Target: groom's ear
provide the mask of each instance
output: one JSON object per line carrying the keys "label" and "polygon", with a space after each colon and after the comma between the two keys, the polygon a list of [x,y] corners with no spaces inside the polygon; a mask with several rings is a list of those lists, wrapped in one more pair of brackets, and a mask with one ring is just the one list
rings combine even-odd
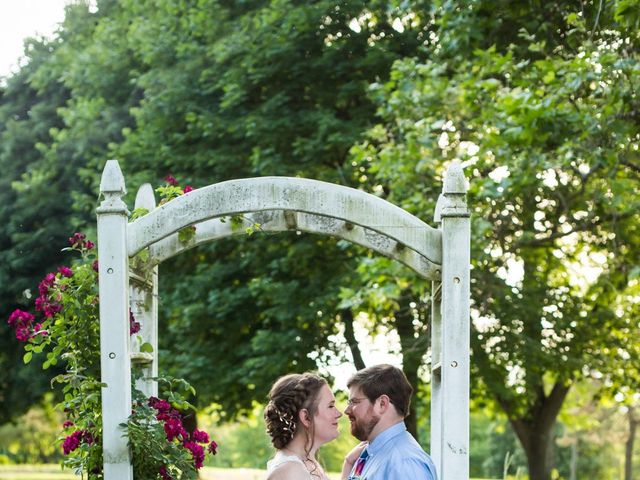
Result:
{"label": "groom's ear", "polygon": [[311,417],[308,410],[303,408],[299,410],[299,412],[298,416],[301,423],[306,427],[310,427],[311,423]]}
{"label": "groom's ear", "polygon": [[388,396],[384,394],[378,398],[378,400],[379,404],[381,413],[385,413],[392,405]]}

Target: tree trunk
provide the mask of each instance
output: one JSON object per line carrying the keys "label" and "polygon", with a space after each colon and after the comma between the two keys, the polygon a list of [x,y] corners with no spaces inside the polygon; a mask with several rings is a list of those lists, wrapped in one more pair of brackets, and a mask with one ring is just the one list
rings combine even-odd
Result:
{"label": "tree trunk", "polygon": [[636,431],[637,427],[640,422],[634,415],[634,408],[630,406],[628,411],[629,427],[629,434],[625,446],[625,469],[624,480],[632,480],[633,472],[633,452],[635,440]]}
{"label": "tree trunk", "polygon": [[417,417],[415,396],[419,383],[418,370],[422,363],[422,359],[427,350],[427,344],[426,333],[417,331],[414,325],[414,310],[410,305],[412,298],[411,293],[407,291],[401,295],[398,309],[395,313],[395,319],[396,329],[399,335],[403,358],[403,370],[409,382],[412,386],[414,390],[414,398],[410,406],[410,410],[408,415],[405,419],[405,423],[409,432],[418,440]]}
{"label": "tree trunk", "polygon": [[554,455],[553,454],[553,440],[550,429],[546,429],[542,430],[539,428],[527,426],[528,427],[515,427],[516,432],[526,454],[530,480],[551,480],[551,474]]}
{"label": "tree trunk", "polygon": [[551,480],[551,473],[554,462],[554,429],[559,411],[570,388],[570,384],[565,384],[557,382],[549,395],[545,395],[541,386],[534,403],[528,408],[527,418],[513,418],[513,407],[503,399],[499,400],[504,409],[525,452],[527,459],[529,474],[529,480]]}
{"label": "tree trunk", "polygon": [[341,317],[345,327],[344,335],[352,355],[356,370],[363,370],[366,366],[363,360],[359,346],[354,333],[354,317],[352,311],[349,309],[343,309],[341,312]]}

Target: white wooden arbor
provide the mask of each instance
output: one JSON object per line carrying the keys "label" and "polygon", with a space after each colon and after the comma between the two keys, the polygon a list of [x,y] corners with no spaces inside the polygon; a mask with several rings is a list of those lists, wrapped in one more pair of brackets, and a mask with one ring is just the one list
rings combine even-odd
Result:
{"label": "white wooden arbor", "polygon": [[[431,452],[441,480],[469,480],[469,287],[470,238],[469,215],[466,202],[466,183],[460,164],[453,163],[445,175],[443,191],[438,200],[434,220],[439,228],[433,228],[414,216],[382,199],[355,189],[309,179],[282,177],[265,177],[227,181],[195,190],[156,208],[152,187],[145,183],[138,192],[135,206],[147,208],[150,213],[129,224],[127,207],[122,200],[125,191],[125,181],[117,161],[109,160],[103,172],[100,189],[103,200],[97,210],[100,302],[100,337],[102,381],[106,384],[102,391],[104,480],[132,480],[133,474],[127,440],[118,426],[126,422],[131,410],[131,362],[142,364],[149,376],[157,376],[157,264],[196,245],[245,232],[245,228],[236,228],[222,217],[242,215],[249,226],[258,222],[264,231],[275,232],[293,230],[329,235],[359,244],[403,263],[432,282],[432,373]],[[153,353],[140,352],[140,346],[129,334],[129,307],[141,324],[141,338],[153,346]],[[149,258],[144,271],[130,271],[129,259],[148,248]],[[178,241],[178,231],[189,225],[197,225],[195,237],[186,244]],[[143,379],[138,387],[148,395],[157,395],[157,384]]]}

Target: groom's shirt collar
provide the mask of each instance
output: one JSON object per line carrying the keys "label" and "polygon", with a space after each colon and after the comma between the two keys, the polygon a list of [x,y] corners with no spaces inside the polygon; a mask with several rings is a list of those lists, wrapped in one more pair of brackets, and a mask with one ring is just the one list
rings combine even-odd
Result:
{"label": "groom's shirt collar", "polygon": [[400,422],[388,428],[382,432],[368,445],[367,449],[369,456],[374,456],[385,449],[385,445],[389,442],[395,437],[401,434],[406,431],[406,427],[404,421],[400,421]]}

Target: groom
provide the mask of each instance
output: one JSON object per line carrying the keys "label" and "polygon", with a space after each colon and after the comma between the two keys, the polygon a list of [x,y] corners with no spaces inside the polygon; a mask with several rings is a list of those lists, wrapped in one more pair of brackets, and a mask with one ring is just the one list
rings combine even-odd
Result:
{"label": "groom", "polygon": [[390,365],[383,364],[370,367],[359,371],[350,378],[347,384],[349,391],[349,399],[345,414],[350,418],[352,435],[363,442],[348,454],[343,465],[342,480],[437,480],[435,465],[429,456],[406,430],[404,419],[408,414],[411,397],[413,390],[402,370]]}

